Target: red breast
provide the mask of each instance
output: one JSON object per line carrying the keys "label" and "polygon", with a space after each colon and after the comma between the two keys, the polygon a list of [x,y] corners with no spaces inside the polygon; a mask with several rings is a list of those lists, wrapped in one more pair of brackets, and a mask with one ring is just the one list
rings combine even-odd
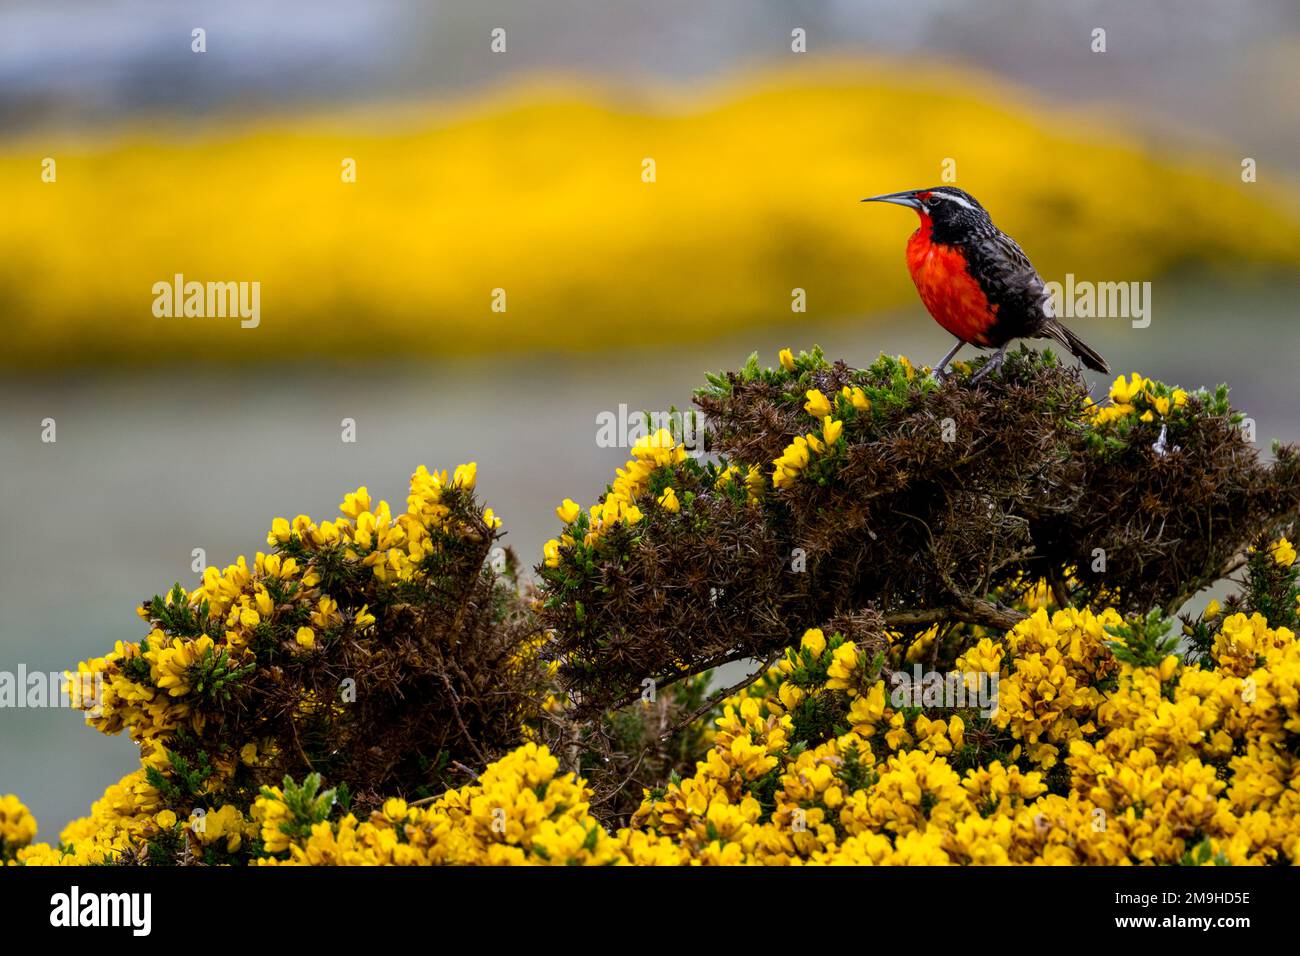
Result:
{"label": "red breast", "polygon": [[968,271],[965,257],[958,247],[931,242],[931,218],[921,213],[921,227],[910,237],[907,247],[907,265],[921,299],[932,316],[944,329],[965,342],[986,347],[997,344],[987,339],[987,333],[995,323],[997,306],[991,304],[976,280]]}

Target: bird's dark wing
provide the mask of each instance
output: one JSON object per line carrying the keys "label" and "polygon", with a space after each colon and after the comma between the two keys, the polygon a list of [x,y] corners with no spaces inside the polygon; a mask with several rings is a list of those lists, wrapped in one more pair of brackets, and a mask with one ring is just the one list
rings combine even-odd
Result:
{"label": "bird's dark wing", "polygon": [[991,303],[998,307],[999,337],[1013,337],[1032,336],[1050,311],[1049,297],[1043,281],[1024,252],[1011,237],[995,229],[973,241],[967,249],[971,270]]}
{"label": "bird's dark wing", "polygon": [[1030,261],[1019,245],[1009,235],[997,230],[991,238],[995,246],[1008,261],[1024,270],[1035,271]]}

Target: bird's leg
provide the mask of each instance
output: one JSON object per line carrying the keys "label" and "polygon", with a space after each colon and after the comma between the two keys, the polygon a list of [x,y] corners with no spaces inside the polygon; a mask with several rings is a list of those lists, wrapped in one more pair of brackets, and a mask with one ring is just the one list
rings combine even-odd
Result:
{"label": "bird's leg", "polygon": [[971,383],[973,384],[979,381],[989,374],[1000,369],[1003,364],[1008,343],[1004,343],[989,361],[971,377]]}
{"label": "bird's leg", "polygon": [[946,377],[946,368],[948,364],[965,343],[959,338],[956,343],[934,368],[933,373],[935,378],[942,380]]}

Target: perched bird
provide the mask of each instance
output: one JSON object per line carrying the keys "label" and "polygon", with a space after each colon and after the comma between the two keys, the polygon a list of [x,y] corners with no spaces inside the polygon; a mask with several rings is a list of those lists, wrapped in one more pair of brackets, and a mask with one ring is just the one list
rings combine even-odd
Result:
{"label": "perched bird", "polygon": [[1093,371],[1109,372],[1106,361],[1055,317],[1045,284],[1017,243],[994,225],[987,212],[971,195],[955,187],[942,186],[869,197],[862,202],[888,202],[913,208],[920,216],[920,227],[910,236],[906,251],[908,268],[922,300],[936,321],[959,340],[934,370],[939,377],[964,343],[998,351],[976,375],[976,380],[1001,367],[1009,341],[1020,338],[1050,338],[1056,340]]}

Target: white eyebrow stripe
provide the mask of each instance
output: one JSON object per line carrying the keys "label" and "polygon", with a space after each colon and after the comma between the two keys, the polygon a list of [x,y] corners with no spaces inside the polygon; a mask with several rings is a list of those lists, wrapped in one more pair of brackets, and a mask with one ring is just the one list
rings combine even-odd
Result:
{"label": "white eyebrow stripe", "polygon": [[954,202],[969,210],[975,208],[963,198],[957,195],[939,191],[934,191],[932,195]]}

